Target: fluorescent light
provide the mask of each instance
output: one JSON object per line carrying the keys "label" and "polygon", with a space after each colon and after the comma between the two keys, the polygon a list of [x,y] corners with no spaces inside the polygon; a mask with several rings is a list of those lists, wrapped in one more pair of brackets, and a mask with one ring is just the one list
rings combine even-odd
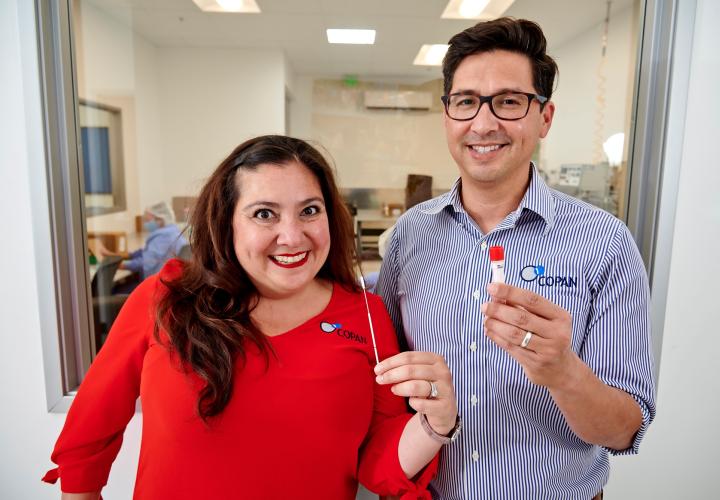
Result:
{"label": "fluorescent light", "polygon": [[413,63],[415,65],[436,66],[440,66],[449,46],[445,44],[436,44],[432,45],[428,44],[424,44],[420,49]]}
{"label": "fluorescent light", "polygon": [[505,12],[514,2],[514,0],[449,0],[449,1],[441,17],[445,19],[467,19],[488,20],[495,19],[502,16]]}
{"label": "fluorescent light", "polygon": [[208,12],[221,12],[244,13],[261,13],[260,9],[255,0],[192,0],[201,10]]}
{"label": "fluorescent light", "polygon": [[374,44],[376,31],[371,29],[327,29],[327,35],[328,43],[335,44]]}
{"label": "fluorescent light", "polygon": [[490,0],[463,0],[458,9],[460,15],[466,18],[473,18],[478,17],[487,6]]}

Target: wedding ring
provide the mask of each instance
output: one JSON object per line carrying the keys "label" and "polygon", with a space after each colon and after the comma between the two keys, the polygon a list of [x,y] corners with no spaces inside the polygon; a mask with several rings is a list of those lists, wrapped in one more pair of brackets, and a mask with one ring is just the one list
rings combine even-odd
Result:
{"label": "wedding ring", "polygon": [[527,348],[533,336],[533,332],[527,331],[520,345],[523,348]]}
{"label": "wedding ring", "polygon": [[428,381],[430,385],[430,393],[428,397],[428,399],[434,399],[438,397],[438,392],[437,387],[435,383],[431,381]]}

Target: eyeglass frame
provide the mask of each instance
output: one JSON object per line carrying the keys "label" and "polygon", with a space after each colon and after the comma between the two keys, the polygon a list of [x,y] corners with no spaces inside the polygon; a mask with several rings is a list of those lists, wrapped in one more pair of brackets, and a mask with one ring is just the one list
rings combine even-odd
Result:
{"label": "eyeglass frame", "polygon": [[[515,121],[523,119],[528,115],[533,99],[537,100],[540,105],[541,110],[548,101],[547,97],[538,94],[516,91],[504,91],[493,95],[485,96],[471,92],[459,92],[441,96],[441,101],[443,102],[446,114],[451,119],[457,121],[468,121],[476,118],[483,104],[487,102],[489,106],[491,113],[497,118],[504,121]],[[501,118],[495,111],[492,102],[494,98],[504,94],[518,94],[528,96],[528,103],[526,111],[522,117],[514,118]],[[480,103],[474,115],[467,118],[455,118],[450,115],[449,110],[449,99],[454,96],[463,96],[463,95],[476,97],[480,99]]]}

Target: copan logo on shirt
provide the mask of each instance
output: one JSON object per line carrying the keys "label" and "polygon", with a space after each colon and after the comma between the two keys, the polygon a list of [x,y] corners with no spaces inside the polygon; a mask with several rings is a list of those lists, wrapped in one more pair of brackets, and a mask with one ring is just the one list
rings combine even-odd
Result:
{"label": "copan logo on shirt", "polygon": [[340,337],[345,339],[350,340],[363,344],[367,344],[367,339],[363,336],[349,330],[343,329],[341,323],[320,322],[320,329],[324,332],[329,334],[336,333]]}
{"label": "copan logo on shirt", "polygon": [[552,276],[546,275],[545,268],[543,265],[528,265],[521,269],[520,275],[521,279],[526,282],[532,282],[537,281],[538,286],[547,286],[551,287],[556,286],[562,286],[572,288],[577,287],[577,277],[559,276]]}

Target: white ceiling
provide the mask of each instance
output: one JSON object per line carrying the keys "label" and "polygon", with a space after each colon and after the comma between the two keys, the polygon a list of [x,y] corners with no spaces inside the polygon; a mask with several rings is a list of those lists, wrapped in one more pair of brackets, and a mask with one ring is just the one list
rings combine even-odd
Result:
{"label": "white ceiling", "polygon": [[[446,43],[452,35],[472,25],[474,21],[439,19],[448,0],[256,0],[263,13],[257,14],[230,14],[206,13],[199,10],[191,0],[80,0],[81,4],[89,1],[116,18],[129,23],[135,31],[155,45],[162,47],[234,47],[283,49],[296,73],[334,77],[353,75],[368,79],[428,79],[441,76],[440,69],[413,66],[412,62],[421,45],[427,43]],[[602,22],[605,16],[606,2],[602,0],[516,0],[505,15],[534,20],[542,26],[551,50],[568,42],[581,33]],[[377,30],[376,44],[371,46],[328,45],[325,33],[326,28],[369,28]],[[628,9],[636,0],[613,0],[612,12]]]}

